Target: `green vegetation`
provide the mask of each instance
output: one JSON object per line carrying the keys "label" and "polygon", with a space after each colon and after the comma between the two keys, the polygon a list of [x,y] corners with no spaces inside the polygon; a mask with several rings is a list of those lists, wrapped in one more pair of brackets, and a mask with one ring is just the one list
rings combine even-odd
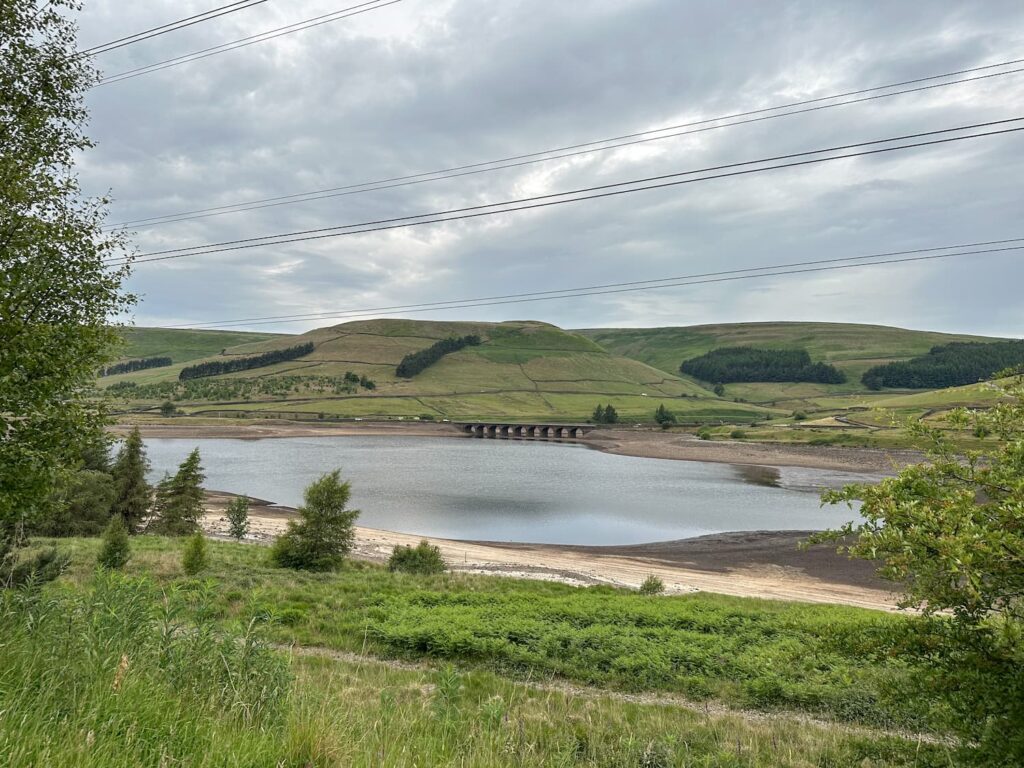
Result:
{"label": "green vegetation", "polygon": [[285,348],[273,350],[256,355],[241,357],[235,357],[219,360],[211,360],[182,368],[178,374],[179,381],[216,376],[262,368],[304,357],[312,353],[314,349],[314,345],[311,341]]}
{"label": "green vegetation", "polygon": [[199,532],[199,524],[204,512],[204,492],[201,486],[205,478],[198,447],[187,456],[173,477],[169,476],[164,478],[157,487],[152,510],[152,516],[147,525],[147,531],[174,536],[184,536]]}
{"label": "green vegetation", "polygon": [[871,368],[862,375],[862,383],[870,389],[877,390],[884,387],[914,389],[932,389],[970,384],[989,378],[1002,370],[1024,364],[1024,341],[1004,341],[985,343],[954,343],[934,347],[925,355],[902,362],[895,362]]}
{"label": "green vegetation", "polygon": [[641,595],[656,595],[664,593],[665,587],[663,581],[658,577],[653,575],[649,575],[640,586],[638,590]]}
{"label": "green vegetation", "polygon": [[595,408],[590,420],[596,424],[613,424],[618,423],[619,419],[617,411],[611,403],[606,406],[598,404]]}
{"label": "green vegetation", "polygon": [[808,382],[826,384],[843,384],[847,377],[832,365],[820,362],[812,363],[808,351],[801,349],[764,349],[742,346],[715,349],[700,356],[683,361],[680,367],[680,372],[708,382],[732,383],[741,382]]}
{"label": "green vegetation", "polygon": [[[727,766],[742,768],[867,765],[932,767],[950,765],[949,748],[871,732],[859,733],[784,717],[763,720],[704,712],[662,701],[625,700],[505,679],[483,671],[410,669],[276,652],[265,643],[264,632],[281,632],[281,619],[269,625],[255,605],[225,617],[220,606],[227,569],[249,568],[258,548],[223,543],[213,547],[212,580],[203,581],[167,574],[158,583],[147,577],[95,574],[82,564],[73,580],[43,595],[10,593],[0,596],[0,761],[6,766],[73,765],[88,768],[133,768],[140,765],[183,765],[205,768],[237,766],[486,766],[528,768],[547,766]],[[159,573],[168,541],[142,536],[148,567]],[[382,580],[409,584],[411,577],[378,572]],[[339,582],[345,574],[311,577]],[[80,555],[93,543],[80,542]],[[283,579],[289,572],[267,571]]]}
{"label": "green vegetation", "polygon": [[304,490],[304,505],[298,509],[301,521],[288,521],[287,531],[276,539],[271,552],[272,559],[279,567],[313,571],[329,571],[340,567],[354,542],[354,523],[360,511],[347,509],[350,493],[350,483],[340,481],[340,472],[336,470],[324,475]]}
{"label": "green vegetation", "polygon": [[[661,404],[687,423],[710,421],[748,422],[775,412],[761,407],[725,401],[693,382],[610,353],[584,337],[538,322],[460,323],[401,320],[358,321],[229,350],[234,354],[258,355],[302,343],[314,343],[313,352],[299,360],[207,378],[178,381],[180,365],[100,379],[100,386],[122,411],[155,413],[164,400],[173,401],[181,414],[192,417],[285,418],[290,419],[411,418],[430,413],[435,419],[462,420],[492,418],[586,421],[596,401],[612,403],[622,419],[650,422],[652,412]],[[401,360],[447,339],[478,336],[482,342],[448,354],[409,380],[395,374]]]}
{"label": "green vegetation", "polygon": [[422,540],[416,547],[397,545],[394,548],[387,565],[389,571],[428,575],[443,573],[447,567],[438,547],[430,544],[426,540]]}
{"label": "green vegetation", "polygon": [[401,360],[396,368],[396,376],[403,378],[411,378],[439,361],[445,356],[469,346],[478,346],[481,342],[480,336],[472,334],[457,338],[452,337],[436,342],[427,348],[407,355]]}
{"label": "green vegetation", "polygon": [[145,478],[150,466],[139,430],[134,428],[124,442],[112,467],[112,475],[115,494],[111,512],[123,520],[129,532],[133,533],[138,530],[149,511],[151,489]]}
{"label": "green vegetation", "polygon": [[929,462],[910,467],[874,486],[852,486],[825,495],[833,503],[860,501],[864,522],[818,538],[853,537],[846,550],[856,556],[881,562],[883,575],[905,586],[903,604],[920,609],[925,617],[915,626],[918,636],[904,651],[927,665],[927,671],[916,678],[921,690],[948,706],[946,725],[977,746],[973,756],[984,765],[1024,763],[1024,680],[1020,673],[1024,655],[1024,417],[1024,376],[1011,381],[1003,390],[1010,400],[984,412],[959,409],[946,417],[957,428],[994,435],[998,441],[988,449],[969,452],[965,458],[943,430],[918,423],[912,432],[926,444]]}
{"label": "green vegetation", "polygon": [[118,570],[124,567],[130,558],[130,548],[128,531],[121,516],[113,515],[110,519],[103,535],[102,545],[97,558],[97,565],[110,570]]}
{"label": "green vegetation", "polygon": [[229,535],[237,541],[241,541],[247,534],[249,530],[249,501],[247,497],[236,497],[229,502],[225,513],[229,526]]}
{"label": "green vegetation", "polygon": [[186,575],[194,576],[209,568],[209,553],[205,537],[201,531],[197,531],[187,538],[182,557],[182,570]]}
{"label": "green vegetation", "polygon": [[244,355],[246,346],[289,337],[273,334],[233,331],[168,329],[137,327],[119,329],[123,342],[122,354],[127,358],[139,358],[157,356],[170,356],[175,365],[224,353]]}
{"label": "green vegetation", "polygon": [[92,384],[98,371],[113,359],[118,336],[108,319],[127,313],[134,298],[123,289],[128,267],[113,267],[127,255],[124,234],[103,231],[106,201],[83,196],[73,162],[93,146],[83,131],[88,117],[83,98],[99,77],[91,58],[77,55],[74,20],[65,14],[67,2],[42,4],[18,2],[0,6],[0,233],[0,408],[0,554],[17,545],[21,527],[35,525],[47,511],[64,473],[78,461],[85,446],[101,436],[105,422],[102,409],[80,395]]}
{"label": "green vegetation", "polygon": [[170,357],[162,356],[128,360],[104,367],[101,372],[101,376],[109,376],[162,367],[166,367],[172,365],[173,361]]}

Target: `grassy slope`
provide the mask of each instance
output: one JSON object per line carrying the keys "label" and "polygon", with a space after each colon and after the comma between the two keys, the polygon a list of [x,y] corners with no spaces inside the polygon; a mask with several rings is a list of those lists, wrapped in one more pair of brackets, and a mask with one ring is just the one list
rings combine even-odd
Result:
{"label": "grassy slope", "polygon": [[[370,417],[431,415],[455,419],[488,418],[584,420],[598,403],[612,402],[624,418],[650,420],[661,402],[685,418],[750,420],[765,411],[758,407],[723,401],[696,384],[629,358],[613,355],[585,337],[543,323],[513,322],[497,324],[379,320],[350,323],[231,349],[226,354],[247,354],[311,341],[317,346],[312,354],[299,360],[217,378],[310,377],[340,377],[348,370],[373,378],[378,389],[353,396],[315,396],[299,391],[284,399],[225,404],[185,403],[186,412],[258,410],[268,412]],[[413,379],[398,379],[393,371],[403,356],[450,335],[480,334],[485,344],[451,354]],[[175,380],[179,366],[104,379],[149,383]]]}
{"label": "grassy slope", "polygon": [[155,356],[170,356],[175,364],[219,354],[223,349],[265,341],[276,338],[279,334],[268,334],[211,330],[190,330],[145,328],[125,328],[122,334],[126,342],[121,355],[121,359],[131,359]]}
{"label": "grassy slope", "polygon": [[[69,764],[106,767],[163,763],[195,766],[278,765],[643,766],[935,766],[952,764],[946,747],[800,721],[781,712],[759,717],[701,712],[643,692],[679,691],[771,711],[777,707],[829,713],[839,720],[889,724],[893,712],[873,706],[878,682],[901,669],[869,647],[877,627],[906,621],[899,617],[836,607],[794,605],[714,596],[647,598],[634,593],[470,576],[411,577],[356,563],[335,574],[303,574],[266,567],[266,550],[248,545],[213,543],[211,565],[200,580],[183,577],[180,565],[182,542],[143,536],[134,540],[129,574],[149,577],[196,612],[176,615],[176,622],[215,621],[226,627],[268,609],[276,616],[273,638],[297,644],[291,664],[293,679],[282,722],[251,726],[194,685],[216,680],[218,648],[211,646],[209,670],[187,633],[174,642],[186,658],[169,657],[171,673],[184,663],[196,669],[183,686],[152,664],[165,639],[138,634],[139,591],[129,587],[131,602],[91,593],[96,540],[66,540],[74,555],[72,569],[52,591],[82,604],[26,603],[32,622],[11,613],[0,629],[4,703],[0,711],[0,757],[5,765]],[[456,669],[393,668],[376,662],[303,657],[301,650],[312,645],[380,654],[449,659]],[[564,678],[596,684],[598,688],[564,693]],[[605,686],[638,692],[629,702],[599,690]],[[896,711],[898,721],[913,724],[912,712]],[[241,704],[259,693],[241,689]],[[395,638],[416,633],[415,644]],[[75,663],[55,662],[66,652]]]}
{"label": "grassy slope", "polygon": [[755,402],[805,399],[838,394],[867,391],[858,381],[864,371],[873,366],[926,353],[932,346],[958,341],[993,341],[986,337],[958,335],[858,324],[789,322],[708,325],[674,328],[636,329],[589,329],[578,332],[593,339],[613,353],[633,358],[665,371],[677,371],[681,362],[720,347],[735,346],[752,346],[764,348],[804,348],[814,361],[830,362],[848,374],[848,383],[841,385],[791,384],[734,384],[727,387],[726,396],[743,398]]}

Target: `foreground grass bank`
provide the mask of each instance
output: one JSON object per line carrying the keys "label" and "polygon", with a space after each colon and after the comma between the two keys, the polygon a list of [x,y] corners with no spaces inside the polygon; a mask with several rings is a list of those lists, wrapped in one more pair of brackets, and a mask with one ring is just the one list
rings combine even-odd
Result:
{"label": "foreground grass bank", "polygon": [[[366,563],[350,562],[339,573],[313,574],[271,568],[264,548],[211,541],[212,563],[204,577],[212,581],[210,609],[219,621],[239,620],[258,613],[273,618],[267,630],[271,640],[395,658],[449,661],[466,668],[483,669],[519,679],[557,678],[616,690],[672,693],[697,701],[718,701],[734,707],[802,711],[816,716],[887,728],[927,729],[927,714],[912,708],[897,692],[909,672],[899,656],[887,653],[887,639],[905,628],[904,617],[844,607],[741,599],[709,594],[653,598],[605,587],[582,589],[552,583],[450,574],[423,578],[396,574]],[[138,536],[128,573],[150,576],[166,586],[201,583],[184,577],[180,563],[181,541]],[[74,553],[70,582],[84,585],[91,579],[96,541],[81,538],[64,542]]]}
{"label": "foreground grass bank", "polygon": [[915,744],[893,736],[867,735],[780,718],[758,720],[542,689],[479,671],[397,669],[377,663],[348,663],[328,658],[303,658],[273,651],[259,640],[257,624],[214,621],[214,590],[196,581],[163,586],[148,578],[101,575],[78,584],[56,584],[40,592],[6,592],[0,600],[0,764],[14,768],[45,765],[114,768],[141,766],[239,767],[244,766],[625,766],[935,766],[947,764],[943,747]]}

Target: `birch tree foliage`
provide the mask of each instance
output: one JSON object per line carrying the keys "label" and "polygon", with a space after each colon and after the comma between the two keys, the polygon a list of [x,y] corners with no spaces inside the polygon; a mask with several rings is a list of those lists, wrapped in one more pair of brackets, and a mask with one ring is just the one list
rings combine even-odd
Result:
{"label": "birch tree foliage", "polygon": [[134,300],[123,288],[128,266],[111,267],[106,261],[127,257],[124,235],[101,232],[107,200],[84,198],[74,168],[75,159],[93,146],[85,132],[87,115],[83,96],[99,77],[90,60],[76,54],[76,28],[70,16],[80,8],[75,0],[0,0],[0,536],[7,540],[19,522],[30,520],[42,510],[61,472],[73,463],[103,427],[104,415],[98,402],[85,396],[99,368],[111,359],[119,337],[112,321],[128,309]]}

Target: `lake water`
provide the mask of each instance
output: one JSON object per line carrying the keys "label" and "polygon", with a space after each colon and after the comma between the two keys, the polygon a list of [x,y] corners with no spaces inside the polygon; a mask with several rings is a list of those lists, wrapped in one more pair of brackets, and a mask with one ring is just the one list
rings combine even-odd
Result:
{"label": "lake water", "polygon": [[802,530],[835,527],[856,516],[845,507],[819,507],[819,489],[874,477],[809,469],[760,467],[627,457],[607,454],[577,444],[530,441],[378,436],[254,439],[148,439],[146,443],[154,481],[175,468],[195,446],[200,448],[208,488],[244,494],[291,506],[301,505],[303,488],[323,473],[338,468],[352,485],[352,506],[361,510],[360,525],[417,534],[463,539],[597,545],[644,543],[738,530]]}

